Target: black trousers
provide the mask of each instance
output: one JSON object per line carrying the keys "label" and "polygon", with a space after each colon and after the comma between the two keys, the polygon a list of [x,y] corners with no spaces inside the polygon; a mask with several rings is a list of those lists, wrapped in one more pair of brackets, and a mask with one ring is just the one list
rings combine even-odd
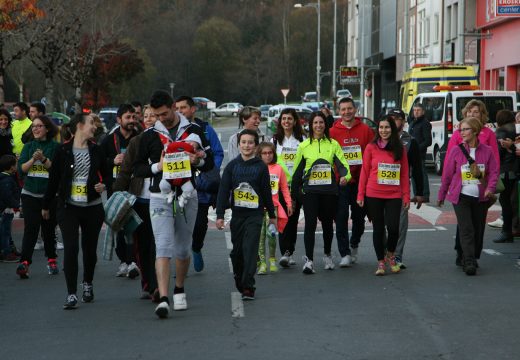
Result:
{"label": "black trousers", "polygon": [[68,293],[73,294],[77,292],[78,261],[79,247],[79,231],[81,228],[81,245],[83,261],[83,281],[89,283],[93,281],[95,267],[97,262],[97,251],[98,239],[104,217],[104,210],[102,204],[84,207],[81,207],[69,204],[58,204],[57,218],[63,236],[64,252],[64,269]]}
{"label": "black trousers", "polygon": [[41,229],[45,252],[45,256],[49,259],[55,259],[57,255],[55,247],[56,241],[55,241],[56,213],[56,199],[52,201],[49,210],[50,216],[49,220],[44,220],[41,215],[42,207],[42,198],[37,198],[23,193],[21,196],[22,205],[24,212],[24,233],[22,243],[22,252],[21,261],[28,261],[29,264],[32,263],[32,258],[35,244],[36,244],[41,227]]}
{"label": "black trousers", "polygon": [[[295,246],[297,238],[297,232],[298,222],[302,205],[298,200],[292,199],[294,206],[294,211],[292,215],[288,218],[288,222],[283,232],[279,234],[279,246],[280,250],[282,257],[287,250],[292,256],[295,250]],[[279,198],[281,205],[287,213],[287,205],[283,196],[284,195],[280,195]]]}
{"label": "black trousers", "polygon": [[373,226],[373,244],[378,261],[384,260],[385,254],[385,238],[386,240],[386,249],[390,252],[395,252],[396,247],[399,237],[399,229],[402,200],[401,198],[389,199],[385,199],[366,197],[365,201],[369,215],[372,220]]}
{"label": "black trousers", "polygon": [[309,260],[313,260],[313,254],[315,242],[315,235],[318,218],[321,222],[323,231],[324,247],[324,254],[328,255],[331,254],[331,246],[334,233],[333,224],[336,211],[337,199],[338,195],[309,193],[304,195],[303,205],[304,209],[305,221],[304,240],[306,255]]}
{"label": "black trousers", "polygon": [[149,209],[149,202],[138,200],[134,203],[133,207],[137,214],[143,221],[136,230],[134,238],[134,248],[136,251],[136,256],[137,264],[141,271],[141,282],[142,290],[152,293],[157,289],[157,281],[155,269],[155,241],[152,228]]}
{"label": "black trousers", "polygon": [[210,204],[205,204],[199,202],[198,207],[197,215],[194,227],[192,239],[192,251],[199,253],[203,247],[205,238],[208,228],[208,213]]}
{"label": "black trousers", "polygon": [[509,234],[513,233],[513,221],[514,213],[512,199],[512,195],[514,188],[516,185],[516,179],[509,179],[508,174],[506,174],[503,180],[504,186],[504,190],[499,196],[499,201],[502,208],[503,223],[502,232]]}
{"label": "black trousers", "polygon": [[483,244],[483,240],[488,202],[480,202],[478,198],[461,194],[460,195],[458,204],[453,204],[456,215],[460,239],[460,247],[465,260],[471,261],[475,259],[479,259]]}

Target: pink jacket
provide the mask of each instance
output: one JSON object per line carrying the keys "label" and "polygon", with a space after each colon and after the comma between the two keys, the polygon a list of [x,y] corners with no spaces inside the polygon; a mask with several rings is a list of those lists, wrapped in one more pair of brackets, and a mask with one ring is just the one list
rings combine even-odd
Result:
{"label": "pink jacket", "polygon": [[[468,163],[467,159],[460,148],[457,146],[452,149],[452,153],[445,160],[441,186],[438,195],[438,200],[443,201],[446,199],[454,204],[458,203],[462,187],[461,166]],[[499,172],[499,162],[495,161],[491,147],[484,144],[479,144],[476,149],[475,156],[475,160],[477,164],[484,164],[485,168],[485,188],[482,183],[478,185],[479,189],[479,201],[484,202],[488,200],[484,196],[486,189],[494,194]],[[466,149],[470,152],[469,145],[465,144]]]}
{"label": "pink jacket", "polygon": [[[497,141],[495,133],[489,127],[484,127],[481,131],[478,137],[479,143],[484,144],[490,146],[494,157],[498,163],[500,163],[500,159]],[[463,142],[460,132],[460,130],[456,130],[453,134],[449,141],[446,156],[448,158],[451,149],[457,146]]]}
{"label": "pink jacket", "polygon": [[[276,175],[278,178],[278,186],[282,193],[288,208],[292,206],[292,201],[289,190],[287,180],[285,173],[280,165],[275,163],[276,164],[268,164],[268,170],[270,175]],[[277,211],[277,227],[279,232],[283,232],[284,229],[288,221],[288,217],[285,211],[281,205],[279,199],[279,192],[274,193],[276,194],[272,194],[273,203]]]}
{"label": "pink jacket", "polygon": [[[406,149],[403,151],[403,155],[400,161],[395,161],[392,152],[382,149],[375,143],[371,143],[366,146],[363,156],[363,163],[359,180],[357,200],[365,200],[365,196],[384,199],[388,199],[401,198],[404,203],[410,203],[410,191],[409,168]],[[378,184],[378,167],[379,163],[392,164],[400,164],[400,185],[394,185]]]}

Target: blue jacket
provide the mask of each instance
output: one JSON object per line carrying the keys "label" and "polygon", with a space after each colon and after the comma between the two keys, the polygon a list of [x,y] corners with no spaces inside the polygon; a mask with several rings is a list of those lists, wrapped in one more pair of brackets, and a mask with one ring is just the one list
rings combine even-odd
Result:
{"label": "blue jacket", "polygon": [[20,205],[20,188],[18,184],[13,175],[1,171],[0,176],[0,213],[4,211],[7,208],[18,208]]}
{"label": "blue jacket", "polygon": [[210,145],[214,159],[214,168],[208,172],[205,173],[201,172],[196,179],[196,185],[198,196],[198,202],[205,204],[215,204],[217,191],[204,191],[215,186],[214,182],[219,178],[221,165],[224,157],[224,152],[218,136],[213,127],[201,119],[195,118],[195,122],[203,129],[204,134]]}

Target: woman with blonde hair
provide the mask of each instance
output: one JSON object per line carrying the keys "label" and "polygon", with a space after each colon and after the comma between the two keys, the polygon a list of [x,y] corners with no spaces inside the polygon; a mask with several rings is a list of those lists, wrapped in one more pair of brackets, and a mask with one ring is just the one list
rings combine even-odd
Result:
{"label": "woman with blonde hair", "polygon": [[442,181],[438,196],[438,206],[443,206],[445,198],[453,203],[458,225],[462,255],[463,269],[467,275],[475,275],[483,243],[484,228],[489,200],[494,194],[499,172],[498,163],[495,159],[491,148],[479,141],[479,135],[484,128],[481,119],[470,117],[461,121],[459,131],[462,137],[463,142],[451,150],[450,156],[446,158],[442,177]]}

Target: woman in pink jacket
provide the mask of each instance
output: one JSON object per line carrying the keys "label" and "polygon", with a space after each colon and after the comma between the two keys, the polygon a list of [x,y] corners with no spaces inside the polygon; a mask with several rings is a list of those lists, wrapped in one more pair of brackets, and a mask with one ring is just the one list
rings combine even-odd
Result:
{"label": "woman in pink jacket", "polygon": [[479,259],[482,248],[485,222],[489,198],[494,194],[499,172],[499,164],[494,157],[492,149],[487,145],[479,142],[478,137],[483,127],[482,123],[479,119],[470,117],[460,122],[460,132],[463,143],[452,149],[450,155],[446,160],[443,171],[441,187],[438,194],[438,205],[442,206],[446,198],[454,205],[460,236],[460,242],[463,258],[463,269],[467,275],[475,275],[478,265],[476,260]]}
{"label": "woman in pink jacket", "polygon": [[385,116],[379,122],[378,131],[373,142],[366,146],[363,156],[363,163],[359,181],[357,203],[362,208],[366,202],[369,217],[372,221],[374,230],[373,235],[373,242],[378,261],[378,265],[375,275],[381,276],[385,274],[385,226],[388,233],[386,260],[392,273],[400,272],[400,266],[396,263],[394,254],[399,236],[399,230],[401,207],[408,209],[410,201],[409,168],[407,157],[407,153],[402,145],[396,125],[392,118]]}

